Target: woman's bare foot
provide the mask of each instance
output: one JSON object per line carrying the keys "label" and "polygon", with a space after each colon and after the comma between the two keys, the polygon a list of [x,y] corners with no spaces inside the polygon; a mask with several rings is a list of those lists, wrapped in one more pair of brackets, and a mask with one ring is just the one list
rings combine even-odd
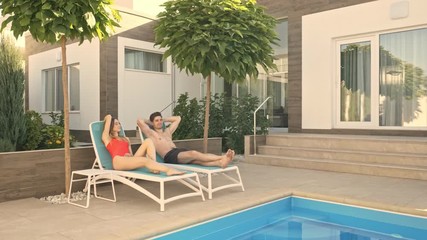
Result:
{"label": "woman's bare foot", "polygon": [[224,156],[220,161],[220,164],[222,168],[226,168],[234,158],[235,154],[235,152],[233,150],[229,149],[228,150]]}
{"label": "woman's bare foot", "polygon": [[165,173],[169,176],[176,175],[181,175],[185,174],[185,172],[179,171],[175,169],[171,168],[169,168],[169,170]]}

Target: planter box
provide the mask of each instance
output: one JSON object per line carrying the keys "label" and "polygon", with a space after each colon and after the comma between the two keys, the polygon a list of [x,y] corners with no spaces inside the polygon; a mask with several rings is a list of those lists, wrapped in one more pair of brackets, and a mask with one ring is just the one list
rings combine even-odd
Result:
{"label": "planter box", "polygon": [[[64,149],[54,149],[52,150],[43,150],[15,152],[0,153],[0,202],[31,197],[39,198],[45,196],[59,194],[65,192]],[[92,147],[79,147],[71,149],[71,171],[91,168],[95,158],[95,155]],[[177,147],[183,147],[194,150],[203,151],[203,139],[192,139],[188,140],[179,140],[175,141]],[[222,138],[209,138],[208,153],[221,154]],[[139,144],[131,144],[134,151],[139,147]],[[74,191],[80,189],[76,184]]]}

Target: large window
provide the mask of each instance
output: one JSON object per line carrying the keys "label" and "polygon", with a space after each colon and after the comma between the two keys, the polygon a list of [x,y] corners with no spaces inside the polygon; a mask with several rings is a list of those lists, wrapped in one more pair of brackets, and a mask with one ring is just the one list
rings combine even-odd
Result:
{"label": "large window", "polygon": [[421,29],[380,35],[380,53],[379,60],[380,72],[379,81],[380,115],[379,122],[380,126],[427,126],[427,97],[426,93],[427,87],[427,28]]}
{"label": "large window", "polygon": [[368,37],[368,41],[351,41],[347,40],[339,42],[338,46],[340,50],[339,59],[339,78],[341,82],[339,91],[339,123],[342,127],[351,122],[353,127],[365,124],[375,127],[427,127],[427,28],[380,34]]}
{"label": "large window", "polygon": [[128,69],[144,70],[148,71],[161,72],[167,72],[166,64],[167,63],[162,61],[163,54],[156,53],[143,51],[139,50],[125,48],[125,68]]}
{"label": "large window", "polygon": [[[63,102],[62,79],[62,68],[53,68],[55,69],[42,70],[44,86],[44,111],[47,112],[55,111],[59,111],[63,110]],[[80,111],[80,75],[79,64],[68,66],[68,77],[69,89],[70,107],[70,111]]]}

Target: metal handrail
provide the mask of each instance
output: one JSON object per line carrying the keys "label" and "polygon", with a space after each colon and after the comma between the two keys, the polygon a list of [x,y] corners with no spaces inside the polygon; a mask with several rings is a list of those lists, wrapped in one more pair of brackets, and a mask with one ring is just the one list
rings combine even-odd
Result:
{"label": "metal handrail", "polygon": [[256,114],[259,109],[272,97],[270,96],[266,98],[254,112],[254,155],[256,155]]}
{"label": "metal handrail", "polygon": [[173,101],[168,105],[159,112],[162,112],[174,103],[177,102],[175,100]]}

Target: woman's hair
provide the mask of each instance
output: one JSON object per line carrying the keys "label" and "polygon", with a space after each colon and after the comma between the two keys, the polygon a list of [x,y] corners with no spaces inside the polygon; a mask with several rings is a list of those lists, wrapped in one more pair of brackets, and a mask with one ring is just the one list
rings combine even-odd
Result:
{"label": "woman's hair", "polygon": [[[118,122],[118,119],[113,117],[112,116],[109,128],[109,135],[111,136],[112,131],[114,127],[114,123],[116,119]],[[119,137],[124,137],[122,133],[120,131],[118,134]],[[106,121],[105,123],[104,121],[104,129],[105,127]]]}
{"label": "woman's hair", "polygon": [[110,136],[114,127],[114,123],[116,119],[117,118],[112,117],[111,120],[110,124],[109,128],[110,126],[109,131]]}

